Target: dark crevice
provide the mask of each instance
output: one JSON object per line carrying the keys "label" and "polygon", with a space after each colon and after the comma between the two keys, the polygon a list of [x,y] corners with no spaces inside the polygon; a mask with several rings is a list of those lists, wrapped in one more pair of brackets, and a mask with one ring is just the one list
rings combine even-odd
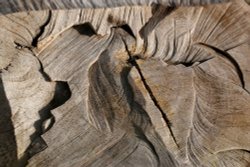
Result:
{"label": "dark crevice", "polygon": [[20,50],[26,47],[27,46],[24,46],[21,44],[15,41],[14,40],[15,48],[19,50]]}
{"label": "dark crevice", "polygon": [[[27,149],[25,151],[22,157],[18,159],[14,166],[20,167],[24,167],[28,164],[28,160],[34,155],[42,151],[47,148],[47,144],[46,143],[41,136],[41,135],[47,131],[52,127],[55,122],[55,118],[54,117],[51,113],[50,111],[55,108],[61,105],[66,101],[68,100],[71,95],[71,92],[67,83],[65,82],[58,81],[57,83],[56,81],[55,92],[54,97],[48,105],[38,112],[40,116],[40,120],[38,120],[34,123],[35,131],[30,137],[31,141],[31,143]],[[45,81],[50,82],[52,82],[50,77],[49,76],[49,75],[44,72],[42,63],[41,62],[35,55],[33,52],[32,47],[23,45],[15,41],[14,40],[15,48],[19,50],[26,49],[27,49],[31,52],[38,61],[40,65],[40,67],[39,71],[42,75]],[[43,127],[43,123],[47,120],[49,121],[49,126],[48,124],[45,130]]]}
{"label": "dark crevice", "polygon": [[115,25],[111,28],[120,28],[124,30],[125,31],[134,38],[136,38],[134,33],[130,27],[125,21],[116,19],[111,15],[109,15],[107,21],[113,25]]}
{"label": "dark crevice", "polygon": [[[50,129],[51,129],[55,122],[56,121],[54,115],[50,111],[64,104],[71,96],[71,91],[67,82],[63,81],[54,81],[56,82],[54,95],[51,101],[43,108],[39,111],[39,113],[40,119],[38,120],[34,123],[35,131],[30,137],[31,141],[31,143],[27,149],[26,150],[24,155],[19,162],[19,166],[26,166],[28,162],[28,161],[31,157],[47,148],[47,144],[46,143],[41,136],[43,134],[49,130]],[[46,81],[51,82],[52,82],[50,77],[49,77],[47,73],[44,72],[43,67],[41,61],[37,58],[41,66],[40,70],[39,70]]]}
{"label": "dark crevice", "polygon": [[12,62],[9,63],[9,64],[2,69],[0,69],[0,73],[4,72],[3,71],[3,70],[8,71],[9,67],[12,67]]}
{"label": "dark crevice", "polygon": [[29,49],[27,50],[31,50],[33,49],[29,46],[26,46],[19,43],[15,41],[14,40],[15,47],[16,49],[21,50],[25,48]]}
{"label": "dark crevice", "polygon": [[135,39],[136,38],[132,30],[128,24],[122,24],[122,25],[111,27],[114,28],[120,28],[126,32]]}
{"label": "dark crevice", "polygon": [[166,123],[169,129],[171,135],[176,145],[179,147],[177,143],[177,141],[172,130],[171,126],[172,126],[170,121],[167,117],[167,116],[163,110],[160,105],[159,105],[157,100],[153,94],[152,90],[151,89],[147,83],[143,75],[141,70],[140,70],[139,66],[134,59],[134,64],[135,64],[134,66],[137,70],[145,87],[150,96],[150,97],[154,104],[158,109],[161,113],[162,117]]}
{"label": "dark crevice", "polygon": [[[50,102],[50,103],[41,110],[40,109],[39,114],[41,119],[35,122],[34,125],[36,129],[36,133],[37,132],[34,136],[41,135],[46,132],[49,128],[50,126],[51,128],[55,121],[55,119],[51,112],[50,111],[64,104],[71,96],[71,92],[67,82],[60,81],[56,81],[56,83],[54,95],[53,99]],[[49,127],[45,129],[43,128],[42,124],[46,119],[51,119],[51,123]]]}
{"label": "dark crevice", "polygon": [[241,150],[250,154],[250,150],[241,149]]}
{"label": "dark crevice", "polygon": [[180,64],[184,65],[185,67],[189,67],[193,66],[194,62],[184,62]]}
{"label": "dark crevice", "polygon": [[223,150],[216,152],[217,154],[220,153],[225,153],[233,151],[241,151],[247,153],[249,153],[250,155],[250,150],[244,149],[229,149],[227,150]]}
{"label": "dark crevice", "polygon": [[[43,65],[38,57],[35,56],[38,61],[40,65],[40,67],[39,71],[42,75],[45,80],[45,81],[49,81],[50,83],[51,79],[47,73],[45,73],[43,69],[44,69],[43,66]],[[28,49],[31,53],[32,51],[33,56],[34,54],[32,48],[28,46],[23,45],[15,41],[14,40],[15,48],[19,50],[26,49]]]}
{"label": "dark crevice", "polygon": [[52,81],[49,75],[45,72],[44,71],[43,65],[39,58],[36,57],[39,62],[40,66],[39,72],[40,72],[45,80],[46,81],[51,82]]}
{"label": "dark crevice", "polygon": [[168,64],[172,65],[176,65],[181,64],[185,66],[186,67],[192,67],[203,63],[214,58],[215,57],[211,57],[203,60],[197,61],[191,62],[193,61],[185,62],[180,62],[171,64],[169,61]]}
{"label": "dark crevice", "polygon": [[[35,131],[30,137],[31,141],[32,141],[28,148],[26,149],[25,154],[21,159],[22,163],[21,162],[20,166],[24,166],[27,165],[29,159],[36,154],[46,149],[47,148],[47,144],[46,143],[41,136],[43,134],[49,130],[53,126],[55,122],[55,118],[51,112],[51,110],[52,110],[64,104],[71,96],[71,92],[67,82],[60,81],[56,81],[55,91],[53,99],[51,100],[49,104],[39,111],[40,119],[38,120],[34,123]],[[46,122],[48,123],[45,127],[44,123]]]}
{"label": "dark crevice", "polygon": [[206,47],[213,50],[214,51],[223,58],[225,58],[231,62],[234,66],[238,75],[240,81],[243,89],[247,92],[249,93],[249,92],[245,87],[245,82],[242,70],[241,70],[240,66],[236,60],[227,52],[220,49],[214,46],[208,44],[202,43],[198,43],[198,44]]}
{"label": "dark crevice", "polygon": [[49,23],[51,19],[52,15],[52,11],[50,9],[48,15],[47,19],[44,24],[40,27],[40,31],[39,32],[33,39],[32,43],[30,44],[34,47],[37,47],[38,41],[41,36],[44,32],[46,27]]}
{"label": "dark crevice", "polygon": [[17,147],[15,134],[14,127],[12,120],[12,114],[10,105],[4,89],[4,84],[3,84],[1,76],[0,77],[0,166],[16,166],[17,162],[18,162],[17,155]]}
{"label": "dark crevice", "polygon": [[[122,72],[121,75],[121,79],[122,87],[124,91],[126,94],[126,100],[128,103],[131,109],[131,111],[128,116],[134,131],[135,137],[136,137],[145,142],[148,146],[157,160],[157,163],[159,163],[155,166],[159,166],[160,162],[160,158],[154,145],[148,138],[144,132],[148,125],[150,121],[147,112],[145,112],[142,106],[135,101],[135,99],[133,89],[128,79],[129,72],[130,72],[133,66],[133,63],[128,61],[131,65],[130,67],[125,67]],[[134,56],[135,59],[139,59],[139,57],[138,56]],[[141,118],[139,122],[138,120],[138,114]],[[145,101],[141,102],[144,103],[144,102]],[[127,128],[127,123],[126,126]]]}
{"label": "dark crevice", "polygon": [[250,150],[242,150],[248,153],[249,154],[250,154]]}
{"label": "dark crevice", "polygon": [[[30,136],[32,142],[26,151],[26,152],[28,155],[28,159],[30,158],[35,154],[43,150],[47,147],[46,144],[40,136],[46,132],[52,127],[55,122],[55,118],[51,112],[51,110],[52,110],[64,104],[71,96],[71,92],[68,84],[67,83],[67,82],[60,81],[56,81],[55,91],[53,99],[50,102],[50,103],[41,110],[39,111],[40,119],[35,122],[34,125],[35,129],[36,129],[35,133]],[[47,121],[48,121],[48,125],[44,126],[44,122]]]}
{"label": "dark crevice", "polygon": [[135,67],[139,74],[143,84],[145,87],[150,97],[154,104],[158,109],[161,113],[162,117],[166,123],[172,137],[177,147],[179,147],[179,146],[172,130],[171,126],[172,126],[170,121],[165,113],[159,104],[152,91],[150,87],[147,83],[145,78],[144,77],[140,68],[136,61],[136,59],[139,59],[139,56],[137,55],[133,56],[131,55],[127,46],[127,45],[123,39],[124,44],[129,55],[128,63]]}
{"label": "dark crevice", "polygon": [[140,59],[141,58],[137,55],[133,56],[130,56],[128,60],[127,59],[127,63],[133,66],[136,66],[137,62],[136,64],[136,60]]}
{"label": "dark crevice", "polygon": [[[22,167],[27,165],[28,161],[31,157],[47,148],[47,144],[46,143],[41,136],[43,134],[49,130],[54,124],[55,122],[55,118],[51,112],[51,110],[52,110],[64,104],[71,96],[71,91],[67,82],[63,81],[54,81],[56,82],[54,95],[52,99],[49,103],[49,104],[44,107],[39,112],[40,119],[38,120],[34,123],[35,131],[30,137],[31,141],[31,143],[24,153],[23,157],[21,157],[18,161],[18,167]],[[44,70],[42,62],[40,61],[38,57],[36,57],[32,50],[32,48],[28,46],[25,46],[19,43],[14,41],[15,46],[16,44],[16,49],[28,49],[34,56],[38,61],[40,65],[40,67],[39,71],[43,77],[45,81],[49,82],[53,82],[49,76]]]}
{"label": "dark crevice", "polygon": [[[211,58],[207,58],[203,60],[198,61],[199,64],[203,63],[214,58],[215,57],[209,57]],[[194,61],[194,63],[195,63],[195,62]]]}
{"label": "dark crevice", "polygon": [[73,28],[79,32],[79,34],[84,35],[90,36],[89,37],[97,34],[95,30],[91,24],[91,23],[88,22],[83,24],[73,26]]}
{"label": "dark crevice", "polygon": [[134,38],[136,38],[131,28],[126,24],[119,26],[121,28],[129,34]]}

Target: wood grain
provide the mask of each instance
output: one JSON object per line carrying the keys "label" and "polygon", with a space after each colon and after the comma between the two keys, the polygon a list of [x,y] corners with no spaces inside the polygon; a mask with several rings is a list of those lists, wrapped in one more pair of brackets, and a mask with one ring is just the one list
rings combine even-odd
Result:
{"label": "wood grain", "polygon": [[244,0],[223,1],[219,0],[145,1],[141,0],[121,1],[66,1],[0,0],[0,152],[0,166],[7,167],[17,166],[42,167],[139,167],[143,166],[154,167],[247,167],[250,163],[250,96],[249,59],[250,47],[250,8]]}

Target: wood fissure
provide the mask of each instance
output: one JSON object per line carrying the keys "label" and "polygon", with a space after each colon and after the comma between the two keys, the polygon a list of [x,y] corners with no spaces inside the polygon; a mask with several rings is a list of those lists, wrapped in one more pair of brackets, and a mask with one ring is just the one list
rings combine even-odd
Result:
{"label": "wood fissure", "polygon": [[0,146],[0,167],[48,167],[52,166],[69,167],[126,167],[184,167],[248,167],[250,163],[250,120],[250,72],[249,68],[250,58],[250,6],[243,0],[196,0],[132,0],[128,1],[102,0],[57,0],[0,0]]}
{"label": "wood fissure", "polygon": [[123,41],[127,51],[129,55],[128,63],[132,65],[132,66],[136,68],[137,72],[138,72],[142,82],[146,89],[150,97],[154,104],[160,112],[162,117],[164,120],[170,132],[172,139],[173,137],[174,142],[179,149],[179,146],[177,142],[176,138],[173,132],[171,123],[166,114],[161,107],[157,101],[157,100],[152,91],[149,85],[148,85],[138,64],[136,61],[137,58],[138,60],[140,56],[136,55],[131,55],[130,51],[129,50],[125,41]]}

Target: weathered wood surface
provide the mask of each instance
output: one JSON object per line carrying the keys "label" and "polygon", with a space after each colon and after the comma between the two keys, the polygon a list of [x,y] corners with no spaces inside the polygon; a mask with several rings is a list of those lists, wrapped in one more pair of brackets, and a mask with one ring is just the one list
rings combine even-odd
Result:
{"label": "weathered wood surface", "polygon": [[177,6],[182,5],[180,6],[191,5],[204,5],[208,4],[225,2],[229,2],[231,0],[119,0],[121,1],[113,0],[60,0],[12,0],[8,1],[4,0],[0,0],[0,7],[1,5],[0,13],[4,14],[9,13],[25,11],[36,10],[47,10],[52,9],[50,10],[63,9],[69,9],[90,8],[101,8],[125,6],[144,5],[158,4],[166,6]]}
{"label": "weathered wood surface", "polygon": [[82,1],[78,0],[70,1],[0,0],[0,91],[0,166],[61,167],[132,167],[148,166],[159,167],[200,166],[209,167],[246,167],[250,165],[250,55],[250,8],[244,0],[223,1],[219,0],[175,1],[171,0],[159,1],[139,0],[123,1]]}

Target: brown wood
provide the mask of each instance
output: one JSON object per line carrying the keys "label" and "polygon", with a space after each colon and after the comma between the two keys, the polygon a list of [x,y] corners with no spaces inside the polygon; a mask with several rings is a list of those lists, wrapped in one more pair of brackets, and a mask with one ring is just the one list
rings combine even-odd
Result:
{"label": "brown wood", "polygon": [[10,1],[0,0],[0,152],[0,166],[7,167],[17,166],[42,167],[182,167],[247,167],[250,163],[250,29],[250,6],[243,0],[175,0],[156,0],[106,1],[102,0],[84,1],[76,0],[68,1],[14,0]]}

